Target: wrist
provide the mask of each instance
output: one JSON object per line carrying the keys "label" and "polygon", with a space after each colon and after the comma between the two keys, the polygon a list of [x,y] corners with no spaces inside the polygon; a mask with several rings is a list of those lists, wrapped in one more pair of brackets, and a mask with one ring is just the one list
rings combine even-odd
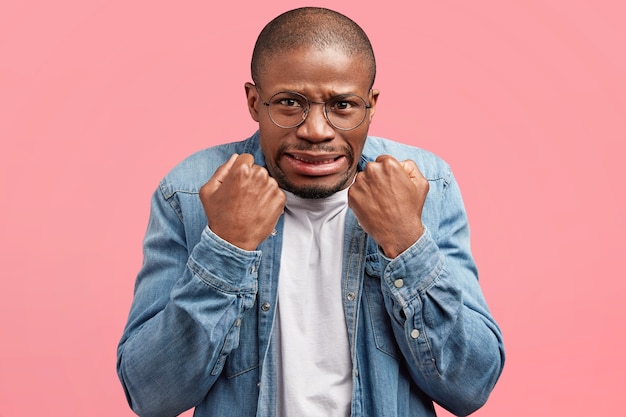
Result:
{"label": "wrist", "polygon": [[387,258],[394,259],[413,245],[419,240],[424,233],[424,226],[420,223],[419,228],[415,229],[413,233],[405,233],[399,238],[392,239],[386,243],[383,244],[379,243],[379,247],[383,253]]}

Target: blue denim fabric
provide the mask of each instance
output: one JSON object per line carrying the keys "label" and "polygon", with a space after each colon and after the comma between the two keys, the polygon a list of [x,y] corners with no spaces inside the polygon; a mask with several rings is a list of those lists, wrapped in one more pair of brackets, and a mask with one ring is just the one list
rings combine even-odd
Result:
{"label": "blue denim fabric", "polygon": [[[144,263],[137,277],[134,299],[118,350],[117,371],[132,409],[141,416],[174,416],[195,406],[195,416],[275,416],[276,367],[273,334],[282,234],[282,221],[256,251],[244,251],[224,241],[210,231],[198,194],[200,188],[233,153],[252,153],[257,164],[265,165],[257,133],[245,141],[218,146],[196,153],[182,162],[165,177],[154,194],[144,246]],[[363,232],[350,209],[346,215],[343,275],[343,303],[350,341],[353,370],[352,416],[434,416],[433,400],[456,415],[467,415],[484,404],[503,368],[504,356],[501,332],[489,312],[478,283],[476,267],[470,252],[468,222],[459,190],[447,164],[429,152],[375,137],[368,138],[359,167],[383,154],[414,160],[431,185],[422,216],[427,231],[414,245],[393,260],[385,257],[371,238]]]}

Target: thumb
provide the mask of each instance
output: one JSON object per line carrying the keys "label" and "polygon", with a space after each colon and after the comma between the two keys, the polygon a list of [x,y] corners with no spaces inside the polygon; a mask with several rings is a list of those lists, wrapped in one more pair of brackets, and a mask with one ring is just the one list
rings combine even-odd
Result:
{"label": "thumb", "polygon": [[202,187],[206,193],[210,195],[218,189],[224,181],[231,169],[239,155],[235,153],[230,157],[228,161],[223,164],[219,167],[217,169],[207,183]]}

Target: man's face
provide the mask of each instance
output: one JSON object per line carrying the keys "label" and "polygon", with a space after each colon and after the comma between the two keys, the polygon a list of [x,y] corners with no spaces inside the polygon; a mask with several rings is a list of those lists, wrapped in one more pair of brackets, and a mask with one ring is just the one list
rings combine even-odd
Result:
{"label": "man's face", "polygon": [[[305,198],[323,198],[349,186],[355,176],[358,162],[361,156],[370,123],[374,114],[378,90],[369,91],[371,79],[361,56],[350,57],[332,47],[322,51],[311,49],[300,49],[279,54],[270,58],[256,86],[246,83],[246,90],[249,109],[253,119],[259,123],[260,143],[270,175],[276,179],[281,188]],[[284,91],[296,92],[305,96],[312,102],[322,102],[339,95],[354,94],[359,96],[372,106],[366,113],[365,120],[356,128],[348,131],[336,129],[324,118],[324,105],[312,104],[306,120],[299,126],[292,128],[280,128],[270,119],[267,107],[263,105],[275,94]]]}

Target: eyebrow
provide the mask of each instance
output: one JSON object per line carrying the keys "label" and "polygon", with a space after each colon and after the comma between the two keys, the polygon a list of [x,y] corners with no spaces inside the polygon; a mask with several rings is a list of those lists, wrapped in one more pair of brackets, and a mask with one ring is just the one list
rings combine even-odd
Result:
{"label": "eyebrow", "polygon": [[[352,96],[357,96],[362,98],[366,100],[369,94],[369,90],[365,97],[364,97],[357,93],[353,92],[348,92],[330,95],[323,101],[326,101],[337,98]],[[283,93],[298,94],[305,97],[312,102],[317,100],[312,100],[309,96],[302,92],[293,90],[285,89],[287,90],[278,90],[277,92],[270,94],[270,98],[276,94]]]}

